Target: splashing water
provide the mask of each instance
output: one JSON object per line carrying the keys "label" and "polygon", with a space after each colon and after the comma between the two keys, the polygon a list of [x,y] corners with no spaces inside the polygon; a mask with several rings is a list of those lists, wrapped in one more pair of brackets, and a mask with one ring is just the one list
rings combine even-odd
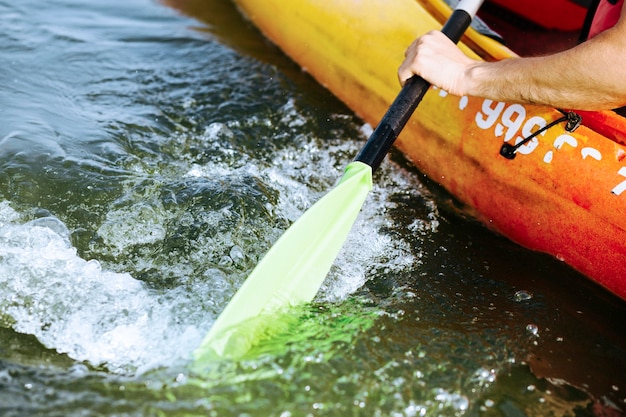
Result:
{"label": "splashing water", "polygon": [[[3,320],[17,331],[34,335],[45,345],[76,359],[119,372],[139,372],[187,359],[260,256],[257,241],[240,239],[245,225],[216,234],[196,237],[196,249],[180,259],[163,257],[172,253],[154,253],[173,239],[172,227],[179,229],[183,224],[202,221],[204,229],[219,228],[237,208],[232,203],[217,211],[205,210],[194,212],[185,204],[173,205],[163,201],[171,195],[162,191],[166,184],[137,196],[134,189],[123,200],[125,206],[108,211],[100,228],[91,255],[101,254],[109,268],[103,268],[97,259],[83,260],[70,242],[70,232],[61,221],[51,216],[24,222],[21,215],[6,202],[1,203],[0,270],[4,299],[0,305]],[[387,270],[400,270],[414,264],[414,257],[404,243],[378,231],[390,222],[376,212],[382,207],[394,205],[385,201],[385,190],[377,187],[372,194],[377,201],[366,205],[317,299],[333,302],[343,299],[365,284],[367,268],[383,267]],[[218,178],[222,181],[231,177],[234,184],[254,178],[279,196],[275,208],[267,202],[264,209],[285,219],[276,227],[253,231],[256,235],[267,234],[270,242],[278,237],[283,226],[298,218],[307,207],[323,194],[302,183],[298,177],[312,175],[305,167],[306,161],[293,158],[293,151],[289,149],[275,159],[274,167],[263,173],[252,163],[227,172],[221,164],[193,165],[180,180],[194,184]],[[322,183],[331,183],[330,176],[338,172],[332,155],[350,151],[350,144],[341,143],[323,152],[310,144],[308,151],[318,155],[321,171],[329,173]],[[149,271],[153,274],[176,277],[177,283],[166,289],[132,277],[132,271]],[[130,272],[120,272],[127,267]]]}
{"label": "splashing water", "polygon": [[200,381],[190,368],[190,356],[241,283],[285,229],[335,184],[371,129],[254,31],[228,0],[166,0],[170,4],[204,16],[206,25],[151,0],[84,2],[73,0],[0,2],[0,48],[2,52],[0,122],[0,414],[10,416],[103,416],[342,415],[591,415],[624,407],[624,372],[623,310],[562,265],[523,250],[460,218],[454,201],[395,154],[374,179],[374,189],[315,301],[294,310],[298,321],[243,360],[213,362]]}
{"label": "splashing water", "polygon": [[186,315],[175,315],[185,306],[163,303],[167,299],[176,299],[170,295],[163,296],[127,274],[102,270],[98,261],[81,259],[69,242],[69,235],[64,225],[56,218],[43,218],[21,224],[15,222],[20,216],[5,203],[1,203],[0,236],[0,284],[5,295],[0,303],[0,309],[4,322],[11,325],[17,331],[34,335],[45,345],[78,360],[87,361],[96,366],[103,365],[114,371],[136,370],[161,364],[166,360],[185,356],[201,337],[202,328],[198,328],[196,323],[179,323]]}

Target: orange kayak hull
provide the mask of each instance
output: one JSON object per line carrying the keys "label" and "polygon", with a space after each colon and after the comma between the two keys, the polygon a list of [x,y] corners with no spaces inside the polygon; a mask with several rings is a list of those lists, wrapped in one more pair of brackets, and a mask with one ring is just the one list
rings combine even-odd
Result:
{"label": "orange kayak hull", "polygon": [[[515,144],[542,127],[562,117],[563,113],[551,108],[504,103],[469,97],[457,97],[432,87],[395,144],[425,174],[440,184],[469,208],[476,217],[490,228],[529,249],[548,253],[563,261],[620,297],[626,299],[626,173],[625,120],[611,112],[583,112],[583,125],[570,133],[561,122],[519,148],[515,159],[504,158],[499,153],[503,143]],[[439,0],[371,0],[365,3],[359,0],[234,0],[243,13],[275,44],[368,123],[376,125],[399,91],[396,71],[406,48],[416,36],[440,27],[450,10]],[[469,55],[483,59],[500,59],[515,56],[513,52],[470,28],[459,46]]]}

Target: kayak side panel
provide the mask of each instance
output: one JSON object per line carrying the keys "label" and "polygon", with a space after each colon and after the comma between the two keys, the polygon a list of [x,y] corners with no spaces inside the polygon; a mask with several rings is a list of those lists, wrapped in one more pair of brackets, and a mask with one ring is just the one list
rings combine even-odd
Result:
{"label": "kayak side panel", "polygon": [[[506,141],[512,144],[563,115],[554,109],[493,102],[482,99],[452,96],[432,87],[397,141],[397,146],[420,170],[443,186],[475,212],[476,217],[489,227],[527,248],[552,254],[618,295],[626,299],[626,231],[623,223],[626,218],[626,147],[582,125],[574,132],[566,132],[563,124],[552,127],[520,149],[516,158],[510,161],[499,155],[500,146]],[[419,35],[442,26],[415,0],[294,0],[234,0],[246,16],[271,40],[304,69],[343,101],[368,123],[376,125],[399,91],[396,71],[405,49]],[[481,57],[487,50],[494,60],[514,55],[511,51],[470,30],[464,40],[470,45],[484,42]],[[460,47],[470,56],[477,57],[464,43]],[[439,7],[441,1],[427,0]],[[606,124],[615,119],[605,115]]]}

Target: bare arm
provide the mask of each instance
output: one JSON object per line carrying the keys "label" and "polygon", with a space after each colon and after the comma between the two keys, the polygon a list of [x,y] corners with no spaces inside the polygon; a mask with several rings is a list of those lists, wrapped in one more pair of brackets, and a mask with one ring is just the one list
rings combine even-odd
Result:
{"label": "bare arm", "polygon": [[407,50],[405,60],[398,70],[398,76],[402,84],[414,74],[418,74],[433,84],[455,95],[470,95],[501,101],[528,104],[538,104],[567,109],[596,110],[617,108],[626,105],[626,7],[623,8],[619,22],[614,27],[571,49],[556,54],[539,57],[513,58],[495,62],[476,61],[466,56],[440,32],[433,31],[417,39]]}

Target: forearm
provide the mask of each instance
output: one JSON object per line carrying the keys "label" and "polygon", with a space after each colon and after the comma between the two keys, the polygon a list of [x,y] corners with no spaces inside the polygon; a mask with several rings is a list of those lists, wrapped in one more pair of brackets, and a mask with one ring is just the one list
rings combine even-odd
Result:
{"label": "forearm", "polygon": [[464,94],[488,98],[499,101],[546,105],[567,109],[593,110],[617,108],[626,105],[626,42],[610,30],[592,40],[567,51],[545,57],[527,58],[513,58],[491,63],[477,62],[469,65],[465,71],[463,86],[461,90]]}

